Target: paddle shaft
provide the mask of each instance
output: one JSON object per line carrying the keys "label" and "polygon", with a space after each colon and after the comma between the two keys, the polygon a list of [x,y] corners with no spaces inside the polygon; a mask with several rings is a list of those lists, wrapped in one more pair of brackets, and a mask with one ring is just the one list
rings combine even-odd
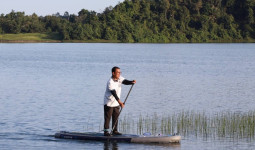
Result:
{"label": "paddle shaft", "polygon": [[[114,124],[114,125],[110,134],[112,134],[113,130],[115,127],[118,121],[119,116],[123,109],[124,108],[122,108],[119,113],[117,117],[117,119]],[[124,103],[123,101],[124,106],[130,93],[134,85],[133,83],[126,97]]]}

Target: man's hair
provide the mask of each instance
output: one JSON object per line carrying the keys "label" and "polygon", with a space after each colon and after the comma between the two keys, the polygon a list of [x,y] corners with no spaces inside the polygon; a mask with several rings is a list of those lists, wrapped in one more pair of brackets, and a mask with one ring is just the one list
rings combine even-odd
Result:
{"label": "man's hair", "polygon": [[112,68],[112,73],[116,71],[116,69],[120,69],[120,68],[116,66]]}

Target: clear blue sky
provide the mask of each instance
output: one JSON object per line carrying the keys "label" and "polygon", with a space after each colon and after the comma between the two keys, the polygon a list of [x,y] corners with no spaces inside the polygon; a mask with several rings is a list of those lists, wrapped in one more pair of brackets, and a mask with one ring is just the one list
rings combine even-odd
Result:
{"label": "clear blue sky", "polygon": [[20,11],[25,12],[26,15],[30,15],[34,13],[35,13],[40,16],[51,15],[59,12],[62,16],[66,10],[67,12],[68,10],[69,14],[78,14],[78,12],[82,9],[93,10],[99,13],[104,11],[105,7],[113,6],[113,7],[119,3],[119,2],[123,2],[125,0],[1,0],[0,9],[0,14],[7,14],[14,10],[15,12]]}

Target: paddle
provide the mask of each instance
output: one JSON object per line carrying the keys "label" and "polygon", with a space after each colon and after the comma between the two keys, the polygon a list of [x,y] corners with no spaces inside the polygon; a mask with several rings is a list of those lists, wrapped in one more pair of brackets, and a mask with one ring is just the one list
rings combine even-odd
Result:
{"label": "paddle", "polygon": [[[117,117],[117,118],[116,122],[115,122],[110,134],[112,135],[113,131],[113,130],[115,127],[118,121],[119,116],[121,112],[123,109],[124,108],[122,108],[119,113]],[[125,105],[125,104],[130,93],[134,85],[133,83],[127,95],[123,104]]]}

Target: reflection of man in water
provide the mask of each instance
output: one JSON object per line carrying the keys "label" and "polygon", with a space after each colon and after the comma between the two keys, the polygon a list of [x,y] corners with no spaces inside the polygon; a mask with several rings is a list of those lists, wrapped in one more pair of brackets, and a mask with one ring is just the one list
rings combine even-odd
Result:
{"label": "reflection of man in water", "polygon": [[[110,147],[111,149],[112,150],[118,150],[118,144],[115,142],[104,142],[104,150],[110,150]],[[111,146],[112,146],[113,147],[111,147]]]}
{"label": "reflection of man in water", "polygon": [[116,135],[121,135],[121,133],[117,131],[118,119],[119,112],[120,110],[120,105],[122,109],[124,106],[120,99],[121,91],[121,84],[129,85],[134,84],[137,82],[135,80],[131,81],[127,80],[121,76],[119,75],[121,74],[120,69],[119,67],[113,67],[112,70],[112,76],[108,81],[106,87],[106,89],[104,99],[104,135],[106,136],[110,136],[109,129],[109,125],[111,117],[112,117],[112,128],[114,125],[116,121],[116,125],[114,129],[113,130],[113,134]]}

